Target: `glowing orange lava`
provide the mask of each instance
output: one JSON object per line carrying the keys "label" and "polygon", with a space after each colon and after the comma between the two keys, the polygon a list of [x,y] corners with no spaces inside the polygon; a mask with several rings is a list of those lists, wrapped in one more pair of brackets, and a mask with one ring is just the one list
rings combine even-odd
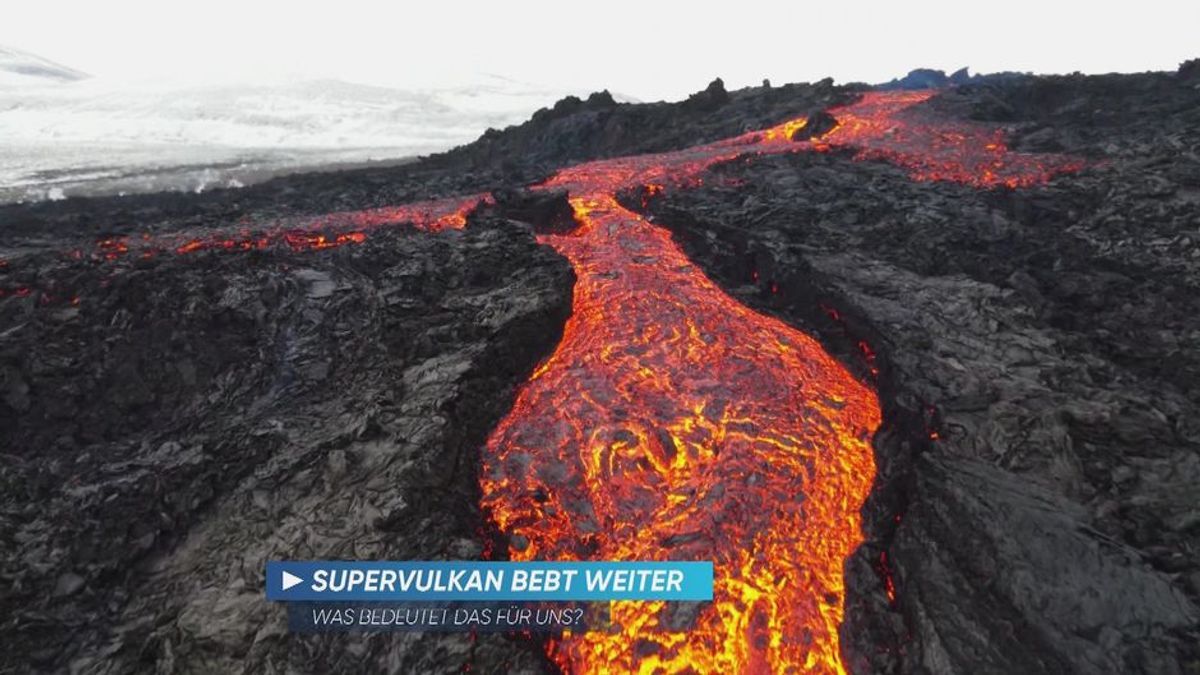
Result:
{"label": "glowing orange lava", "polygon": [[246,251],[267,249],[281,244],[297,251],[326,249],[365,242],[370,232],[380,227],[408,223],[421,230],[434,232],[465,227],[467,214],[482,202],[491,202],[490,194],[472,195],[416,202],[404,205],[356,211],[340,212],[314,217],[287,220],[253,229],[245,227],[236,230],[220,229],[205,232],[203,236],[177,234],[166,237],[143,236],[137,239],[122,237],[106,239],[97,242],[94,258],[114,261],[135,250],[143,257],[152,257],[167,249],[181,255],[210,250],[221,251]]}
{"label": "glowing orange lava", "polygon": [[584,225],[572,234],[542,237],[571,260],[578,276],[573,313],[559,347],[523,389],[513,411],[490,437],[483,476],[484,502],[502,529],[529,542],[510,551],[514,559],[714,560],[716,601],[690,630],[672,631],[662,603],[616,603],[612,610],[618,633],[589,632],[554,645],[554,658],[571,671],[700,671],[777,671],[789,664],[841,668],[836,630],[842,616],[842,563],[861,540],[859,509],[875,475],[870,439],[881,418],[874,394],[825,353],[813,339],[775,319],[755,313],[730,298],[691,263],[666,232],[618,205],[610,193],[598,192],[571,200]]}
{"label": "glowing orange lava", "polygon": [[[653,603],[613,603],[614,630],[566,637],[550,643],[550,656],[568,672],[844,672],[837,630],[844,614],[844,561],[862,541],[860,509],[876,475],[871,439],[881,420],[873,389],[855,379],[813,339],[779,320],[756,313],[728,296],[686,257],[669,233],[617,203],[619,191],[643,187],[647,196],[696,182],[715,163],[750,155],[847,148],[859,159],[883,159],[904,167],[916,180],[950,180],[982,187],[1024,187],[1083,166],[1072,158],[1011,152],[1000,131],[980,124],[942,119],[919,107],[933,92],[871,92],[855,103],[831,111],[839,124],[818,138],[792,141],[804,120],[674,152],[596,161],[562,170],[541,187],[566,187],[580,227],[571,232],[538,237],[570,260],[577,274],[572,313],[556,350],[522,387],[510,413],[490,435],[483,458],[482,503],[511,542],[512,559],[711,560],[715,563],[714,600],[687,621],[690,608]],[[213,232],[171,240],[114,238],[98,242],[92,259],[107,262],[137,253],[255,250],[281,244],[303,251],[363,242],[375,226],[409,221],[428,231],[464,227],[468,213],[486,194],[327,216],[253,231]],[[29,286],[0,287],[0,297],[31,295]],[[880,558],[888,598],[896,598],[886,558]],[[863,342],[859,348],[874,373],[874,352]]]}
{"label": "glowing orange lava", "polygon": [[1005,186],[1015,188],[1042,183],[1059,173],[1078,171],[1085,166],[1081,160],[1059,155],[1039,155],[1009,151],[1002,130],[978,123],[941,118],[912,107],[932,97],[936,91],[914,92],[870,92],[854,104],[830,111],[838,121],[838,126],[816,141],[817,145],[855,148],[857,159],[884,159],[909,169],[911,176],[918,180],[949,180],[981,187]]}
{"label": "glowing orange lava", "polygon": [[[204,251],[243,252],[285,247],[297,252],[325,250],[365,242],[373,231],[386,226],[409,224],[420,230],[431,232],[464,228],[469,213],[483,203],[492,203],[492,195],[480,194],[445,198],[359,211],[339,212],[314,217],[285,219],[277,222],[237,228],[205,228],[202,235],[196,231],[156,236],[146,233],[136,237],[120,236],[97,240],[88,259],[100,263],[117,263],[131,254],[143,259],[151,259],[168,252],[181,256]],[[50,304],[70,299],[72,305],[79,305],[79,296],[60,289],[43,289],[37,293],[42,304]],[[7,297],[27,297],[35,291],[27,287],[11,288],[0,286],[0,299]],[[86,257],[82,250],[74,249],[65,254],[70,259],[81,260]],[[7,261],[0,260],[0,284],[10,267]]]}
{"label": "glowing orange lava", "polygon": [[[881,419],[876,394],[849,374],[811,338],[776,319],[757,314],[729,297],[687,258],[668,233],[617,203],[618,191],[648,185],[651,192],[700,181],[706,167],[745,155],[849,147],[861,158],[884,158],[905,167],[918,180],[953,180],[980,186],[1023,186],[1076,167],[1070,160],[1010,153],[997,132],[972,123],[948,122],[908,113],[930,93],[871,93],[855,104],[832,111],[840,125],[818,139],[790,141],[803,120],[682,151],[593,162],[563,170],[544,185],[567,188],[580,227],[567,234],[546,234],[538,238],[568,258],[577,273],[573,311],[559,346],[522,388],[511,412],[490,435],[483,461],[482,503],[509,538],[512,559],[712,560],[715,565],[714,600],[687,626],[686,610],[657,603],[613,603],[613,630],[566,637],[550,644],[550,656],[568,672],[844,672],[837,633],[844,612],[844,561],[862,541],[860,510],[876,473],[870,440]],[[873,367],[873,353],[865,342],[861,348]]]}

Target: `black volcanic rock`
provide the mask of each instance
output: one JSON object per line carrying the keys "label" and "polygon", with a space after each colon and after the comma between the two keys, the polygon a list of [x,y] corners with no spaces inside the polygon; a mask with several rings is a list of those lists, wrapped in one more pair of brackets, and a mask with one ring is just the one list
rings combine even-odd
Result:
{"label": "black volcanic rock", "polygon": [[711,82],[706,89],[691,95],[684,103],[686,107],[709,112],[716,110],[730,102],[731,98],[724,86],[723,80],[718,77]]}
{"label": "black volcanic rock", "polygon": [[827,111],[822,110],[811,113],[807,116],[807,122],[793,133],[791,137],[792,141],[800,141],[822,136],[837,127],[838,123],[837,119]]}
{"label": "black volcanic rock", "polygon": [[1181,64],[1177,72],[1178,77],[1185,82],[1189,83],[1200,82],[1200,58],[1188,60]]}
{"label": "black volcanic rock", "polygon": [[605,90],[598,92],[594,92],[590,94],[587,100],[588,106],[593,108],[610,107],[615,107],[617,104],[610,92]]}
{"label": "black volcanic rock", "polygon": [[533,225],[536,232],[546,232],[561,233],[570,231],[578,225],[565,188],[553,190],[533,190],[522,188],[504,188],[493,191],[495,203],[494,211],[500,216]]}
{"label": "black volcanic rock", "polygon": [[40,266],[42,281],[69,283],[79,291],[79,305],[47,310],[24,298],[0,299],[0,372],[4,373],[0,419],[0,572],[7,581],[0,603],[4,632],[0,671],[116,673],[143,671],[399,671],[457,673],[470,664],[538,673],[546,667],[534,645],[500,637],[457,634],[309,637],[287,634],[284,613],[263,599],[265,560],[298,558],[479,559],[488,544],[478,509],[477,452],[486,434],[510,405],[513,389],[554,345],[570,309],[572,274],[564,259],[534,244],[529,227],[478,217],[467,230],[434,235],[402,229],[378,232],[363,244],[319,252],[197,253],[138,262],[105,285],[92,264],[49,255],[21,263]]}
{"label": "black volcanic rock", "polygon": [[921,68],[910,71],[906,76],[881,84],[877,88],[887,90],[909,90],[936,89],[969,84],[992,83],[1001,83],[1027,78],[1030,76],[1018,73],[1006,72],[971,75],[969,69],[964,67],[947,76],[943,70]]}
{"label": "black volcanic rock", "polygon": [[931,69],[916,69],[909,72],[905,77],[894,80],[881,88],[916,89],[942,88],[948,84],[948,79],[944,71]]}
{"label": "black volcanic rock", "polygon": [[947,84],[956,85],[966,84],[970,82],[972,78],[967,67],[963,67],[953,72],[947,79]]}

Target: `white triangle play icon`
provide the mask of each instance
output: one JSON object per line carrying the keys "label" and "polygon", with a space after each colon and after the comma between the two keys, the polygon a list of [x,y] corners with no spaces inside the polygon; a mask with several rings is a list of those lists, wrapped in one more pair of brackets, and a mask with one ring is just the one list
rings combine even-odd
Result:
{"label": "white triangle play icon", "polygon": [[303,579],[286,571],[282,571],[282,590],[287,590],[303,582]]}

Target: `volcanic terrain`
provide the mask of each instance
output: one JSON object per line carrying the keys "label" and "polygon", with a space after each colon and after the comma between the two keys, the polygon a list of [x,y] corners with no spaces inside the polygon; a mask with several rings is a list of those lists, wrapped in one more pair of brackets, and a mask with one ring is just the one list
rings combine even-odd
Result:
{"label": "volcanic terrain", "polygon": [[[917,91],[819,82],[727,92],[719,80],[680,104],[617,104],[605,93],[563,100],[524,123],[411,165],[286,177],[241,190],[86,199],[0,208],[0,608],[0,672],[573,672],[1196,673],[1200,667],[1200,63],[1167,74],[939,79],[959,85]],[[283,609],[263,601],[265,560],[302,559],[713,559],[713,604],[614,603],[613,630],[555,639],[495,634],[288,635]]]}

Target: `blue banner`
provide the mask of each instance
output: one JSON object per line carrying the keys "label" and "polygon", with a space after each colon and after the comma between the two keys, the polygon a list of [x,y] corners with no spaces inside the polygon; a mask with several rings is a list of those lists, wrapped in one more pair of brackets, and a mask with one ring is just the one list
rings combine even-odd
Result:
{"label": "blue banner", "polygon": [[622,600],[708,601],[712,599],[713,567],[711,562],[605,562],[353,561],[268,561],[267,566],[267,599],[273,601],[595,601]]}

